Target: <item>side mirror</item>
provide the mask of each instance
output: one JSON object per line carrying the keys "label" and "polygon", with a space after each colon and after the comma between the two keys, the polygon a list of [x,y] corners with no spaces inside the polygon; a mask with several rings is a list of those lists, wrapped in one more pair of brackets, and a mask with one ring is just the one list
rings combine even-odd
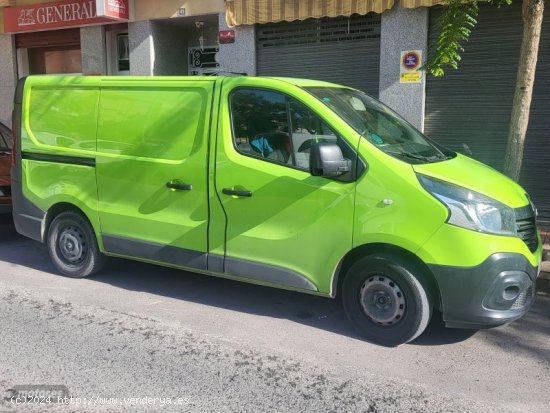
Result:
{"label": "side mirror", "polygon": [[336,143],[328,142],[319,142],[311,145],[310,158],[310,171],[313,176],[334,177],[339,176],[350,171],[352,163],[350,159],[345,159],[340,148]]}

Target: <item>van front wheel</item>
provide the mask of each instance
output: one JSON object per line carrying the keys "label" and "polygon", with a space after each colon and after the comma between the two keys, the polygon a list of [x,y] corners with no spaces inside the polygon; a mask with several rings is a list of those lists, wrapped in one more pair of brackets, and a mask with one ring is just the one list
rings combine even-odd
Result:
{"label": "van front wheel", "polygon": [[105,262],[105,257],[99,250],[94,232],[88,221],[79,214],[72,211],[67,211],[60,214],[54,218],[49,228],[47,238],[47,246],[49,254],[55,267],[64,275],[75,278],[83,278],[99,271]]}
{"label": "van front wheel", "polygon": [[421,334],[427,326],[431,317],[432,309],[432,303],[429,295],[419,280],[420,271],[411,263],[401,257],[388,254],[379,254],[363,258],[352,265],[345,277],[342,288],[343,307],[348,317],[357,330],[368,340],[382,345],[393,346],[409,342]]}

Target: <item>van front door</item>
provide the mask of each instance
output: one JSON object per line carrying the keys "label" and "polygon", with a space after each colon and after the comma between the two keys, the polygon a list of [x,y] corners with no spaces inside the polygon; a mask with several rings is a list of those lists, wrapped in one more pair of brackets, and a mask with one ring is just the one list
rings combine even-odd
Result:
{"label": "van front door", "polygon": [[309,171],[309,149],[313,143],[322,140],[342,142],[323,120],[296,99],[282,93],[267,89],[248,87],[233,88],[232,92],[226,92],[237,79],[225,79],[222,94],[222,109],[216,151],[216,171],[215,190],[226,217],[224,272],[229,275],[288,288],[330,293],[332,276],[339,261],[352,246],[353,201],[354,183],[338,181],[311,175]]}

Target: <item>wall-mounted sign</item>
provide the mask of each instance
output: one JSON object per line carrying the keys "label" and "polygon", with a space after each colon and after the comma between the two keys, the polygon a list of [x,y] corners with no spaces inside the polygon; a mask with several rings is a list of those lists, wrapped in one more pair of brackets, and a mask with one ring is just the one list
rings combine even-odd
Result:
{"label": "wall-mounted sign", "polygon": [[421,83],[422,79],[422,71],[417,69],[422,65],[422,50],[410,50],[401,52],[400,67],[400,83]]}
{"label": "wall-mounted sign", "polygon": [[[128,0],[72,0],[70,1],[61,1],[23,6],[7,7],[3,8],[4,18],[4,29],[5,33],[27,32],[78,26],[106,23],[112,22],[113,19],[123,19],[127,20],[129,17]],[[102,9],[103,15],[98,15],[98,8]]]}
{"label": "wall-mounted sign", "polygon": [[128,0],[96,0],[96,4],[97,14],[98,17],[104,17],[116,20],[129,20],[129,13]]}
{"label": "wall-mounted sign", "polygon": [[222,44],[227,44],[234,43],[235,41],[235,31],[233,30],[222,30],[224,31],[219,31],[219,43]]}

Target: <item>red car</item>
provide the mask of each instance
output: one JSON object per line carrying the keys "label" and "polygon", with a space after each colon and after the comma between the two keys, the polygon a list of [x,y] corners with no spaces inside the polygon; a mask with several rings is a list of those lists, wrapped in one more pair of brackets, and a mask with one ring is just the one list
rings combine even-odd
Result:
{"label": "red car", "polygon": [[11,212],[11,178],[10,174],[11,164],[11,154],[13,142],[11,131],[4,124],[0,123],[0,214],[2,214]]}

